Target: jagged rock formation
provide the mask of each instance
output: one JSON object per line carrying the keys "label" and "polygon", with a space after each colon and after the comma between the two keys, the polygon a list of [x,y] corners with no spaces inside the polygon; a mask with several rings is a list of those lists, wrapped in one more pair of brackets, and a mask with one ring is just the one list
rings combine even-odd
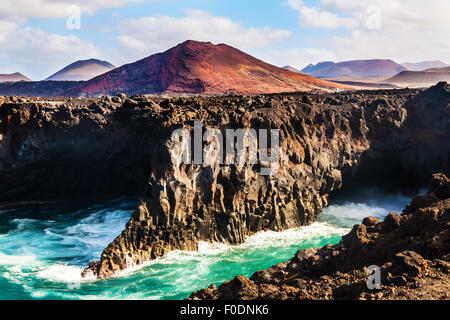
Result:
{"label": "jagged rock formation", "polygon": [[[450,180],[444,174],[435,174],[432,179],[429,194],[416,196],[408,207],[404,210],[402,216],[392,212],[381,222],[373,217],[365,218],[361,225],[355,225],[351,232],[345,236],[339,244],[326,246],[320,249],[299,250],[293,259],[268,269],[256,272],[250,279],[240,276],[217,287],[213,285],[208,288],[197,291],[191,295],[190,299],[226,299],[230,300],[247,299],[415,299],[450,299]],[[367,285],[367,268],[374,265],[379,266],[381,286],[370,290]]]}
{"label": "jagged rock formation", "polygon": [[[328,195],[342,186],[343,181],[375,181],[381,177],[387,181],[401,181],[404,187],[420,186],[431,173],[449,168],[449,84],[442,83],[426,91],[420,90],[365,91],[335,94],[319,92],[242,97],[238,96],[205,98],[199,97],[168,99],[135,96],[127,99],[123,95],[98,99],[59,99],[47,100],[2,98],[0,102],[0,192],[0,203],[61,199],[90,196],[112,196],[143,192],[142,202],[121,234],[103,251],[100,262],[92,263],[84,273],[105,277],[124,269],[163,255],[173,249],[195,250],[199,241],[218,241],[228,243],[242,243],[248,235],[263,230],[280,230],[312,223],[326,203]],[[172,132],[180,128],[192,129],[194,120],[201,120],[204,126],[225,130],[229,128],[279,128],[282,160],[278,173],[262,177],[260,165],[181,165],[169,155],[174,146],[170,139]]]}

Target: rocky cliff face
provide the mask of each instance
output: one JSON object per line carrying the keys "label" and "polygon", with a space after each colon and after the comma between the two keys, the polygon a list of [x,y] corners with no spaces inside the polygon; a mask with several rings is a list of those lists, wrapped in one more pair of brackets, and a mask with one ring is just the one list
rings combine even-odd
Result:
{"label": "rocky cliff face", "polygon": [[[191,295],[190,299],[227,299],[231,300],[246,299],[414,299],[448,299],[450,290],[450,180],[444,174],[435,174],[432,179],[429,194],[416,196],[401,215],[391,212],[382,223],[373,217],[366,218],[361,224],[355,225],[351,232],[343,237],[341,243],[316,249],[299,250],[294,258],[269,269],[256,272],[250,279],[240,276],[224,283],[217,288],[213,285],[208,288],[197,291]],[[367,285],[368,274],[367,267],[377,265],[380,271],[380,286],[371,290]]]}
{"label": "rocky cliff face", "polygon": [[[195,250],[199,241],[215,241],[240,244],[249,235],[262,230],[280,230],[312,223],[327,202],[328,195],[342,186],[343,181],[375,179],[381,175],[390,182],[401,176],[410,177],[403,182],[409,186],[421,186],[427,174],[449,169],[449,85],[442,83],[428,90],[364,91],[338,94],[304,93],[244,97],[236,96],[231,97],[158,99],[136,96],[127,99],[123,96],[94,99],[43,100],[35,99],[16,101],[4,97],[0,106],[0,202],[5,203],[94,196],[114,196],[132,193],[143,193],[142,201],[123,231],[104,251],[99,262],[91,263],[83,274],[107,277],[128,267],[140,264],[176,249]],[[260,165],[182,164],[170,156],[175,144],[170,139],[174,129],[185,128],[191,132],[195,120],[201,120],[204,127],[216,128],[223,132],[229,128],[279,129],[281,154],[279,170],[271,176],[262,176]]]}

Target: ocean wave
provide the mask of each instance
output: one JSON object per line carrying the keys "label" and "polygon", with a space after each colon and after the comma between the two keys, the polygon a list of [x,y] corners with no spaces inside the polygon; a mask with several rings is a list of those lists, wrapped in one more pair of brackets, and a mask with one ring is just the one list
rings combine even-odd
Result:
{"label": "ocean wave", "polygon": [[31,265],[36,263],[37,259],[36,256],[31,255],[27,256],[22,256],[10,255],[0,252],[0,265],[2,265],[11,266],[9,265],[18,266]]}
{"label": "ocean wave", "polygon": [[341,218],[354,219],[362,220],[366,217],[371,216],[378,217],[382,217],[388,214],[388,211],[382,207],[378,207],[370,206],[364,203],[348,203],[341,205],[335,205],[328,207],[324,209],[323,214],[324,214]]}
{"label": "ocean wave", "polygon": [[[131,210],[123,210],[116,207],[112,208],[98,207],[96,211],[80,210],[72,214],[55,216],[53,220],[15,219],[9,220],[18,226],[0,239],[0,277],[23,288],[30,298],[99,299],[180,299],[186,297],[190,292],[213,283],[217,284],[241,274],[249,276],[258,270],[270,267],[274,264],[290,259],[299,248],[320,247],[329,243],[338,243],[342,235],[348,232],[354,220],[358,223],[364,217],[369,215],[382,216],[387,210],[381,206],[372,206],[368,204],[347,203],[328,207],[321,216],[326,218],[309,226],[290,229],[281,232],[265,231],[249,236],[243,244],[233,245],[219,243],[199,242],[198,251],[172,251],[163,257],[137,265],[130,264],[127,269],[106,280],[90,279],[83,279],[80,274],[88,262],[98,259],[104,247],[120,233],[131,214]],[[339,218],[346,223],[335,223]]]}
{"label": "ocean wave", "polygon": [[83,268],[66,264],[55,264],[44,267],[39,271],[36,274],[37,277],[57,282],[75,282],[88,281],[88,279],[83,279],[81,275]]}
{"label": "ocean wave", "polygon": [[372,216],[382,221],[387,214],[393,211],[399,213],[401,213],[403,209],[410,202],[411,198],[401,195],[388,195],[382,196],[375,192],[376,196],[361,202],[352,202],[348,201],[330,206],[325,208],[319,218],[320,221],[326,221],[334,225],[343,227],[350,228],[355,224],[360,223],[366,217]]}

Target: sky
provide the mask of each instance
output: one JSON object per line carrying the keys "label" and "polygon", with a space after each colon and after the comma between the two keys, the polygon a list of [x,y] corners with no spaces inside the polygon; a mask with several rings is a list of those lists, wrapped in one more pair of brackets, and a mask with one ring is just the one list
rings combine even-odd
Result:
{"label": "sky", "polygon": [[302,69],[309,64],[324,61],[344,61],[358,59],[391,59],[399,63],[429,60],[441,60],[450,64],[450,0],[218,0],[2,0],[0,7],[0,73],[20,72],[34,80],[42,80],[76,60],[95,58],[108,61],[117,66],[136,61],[158,52],[162,52],[186,40],[209,41],[215,43],[226,43],[265,61],[281,67],[287,65]]}

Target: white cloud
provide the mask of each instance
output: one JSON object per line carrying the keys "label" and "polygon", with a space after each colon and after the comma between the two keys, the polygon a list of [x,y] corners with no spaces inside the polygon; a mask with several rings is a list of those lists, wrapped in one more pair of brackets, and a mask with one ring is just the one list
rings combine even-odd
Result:
{"label": "white cloud", "polygon": [[287,6],[295,10],[300,10],[303,4],[303,1],[299,0],[288,0],[284,2],[283,5]]}
{"label": "white cloud", "polygon": [[9,35],[14,32],[17,28],[17,23],[10,21],[4,20],[0,20],[0,44],[5,43],[8,37],[8,35]]}
{"label": "white cloud", "polygon": [[335,8],[343,12],[351,12],[355,15],[368,19],[367,6],[374,5],[379,8],[380,16],[380,28],[376,30],[369,30],[364,26],[355,30],[351,34],[335,37],[330,43],[338,56],[345,56],[351,58],[360,58],[364,57],[373,58],[377,57],[394,59],[398,62],[441,59],[450,62],[450,43],[448,39],[450,32],[450,20],[447,15],[450,10],[450,1],[446,0],[420,1],[408,0],[396,1],[364,0],[356,4],[349,1],[323,0],[324,5],[330,8]]}
{"label": "white cloud", "polygon": [[335,61],[336,57],[333,52],[331,52],[325,49],[309,48],[294,48],[287,50],[270,50],[261,54],[257,54],[258,57],[267,62],[271,63],[280,67],[287,65],[294,67],[300,70],[302,69],[311,63],[315,63],[323,61]]}
{"label": "white cloud", "polygon": [[4,28],[0,22],[0,44],[3,47],[0,54],[1,60],[0,66],[2,73],[19,71],[36,80],[41,80],[65,66],[77,60],[92,58],[101,58],[102,54],[101,49],[89,41],[83,40],[73,35],[67,36],[63,36],[52,33],[36,28],[21,28],[8,26],[9,30],[7,34],[1,32]]}
{"label": "white cloud", "polygon": [[448,32],[428,30],[415,31],[413,36],[408,32],[400,32],[394,34],[379,32],[367,32],[358,30],[353,32],[348,36],[335,37],[327,42],[340,60],[363,59],[388,58],[400,63],[405,62],[416,62],[426,60],[442,60],[446,62],[450,62],[450,43],[447,41],[441,41],[449,34]]}
{"label": "white cloud", "polygon": [[371,6],[375,6],[379,8],[381,12],[381,17],[383,21],[383,25],[387,27],[414,28],[422,27],[420,28],[435,27],[440,28],[449,25],[448,13],[450,8],[450,2],[447,0],[433,0],[429,1],[415,0],[393,0],[389,1],[381,0],[362,0],[358,1],[346,0],[321,0],[323,8],[335,12],[343,13],[357,17],[361,19],[367,19],[367,14],[366,10]]}
{"label": "white cloud", "polygon": [[37,28],[24,28],[20,26],[31,18],[53,19],[60,18],[65,18],[70,16],[69,8],[73,6],[79,6],[82,14],[93,14],[99,10],[107,8],[117,8],[131,2],[136,2],[141,0],[16,0],[2,0],[0,7],[0,44],[3,48],[0,52],[0,73],[14,72],[19,71],[31,78],[37,80],[43,79],[63,67],[79,59],[98,58],[104,58],[101,49],[89,41],[81,39],[74,35],[63,36]]}
{"label": "white cloud", "polygon": [[138,18],[130,18],[122,20],[118,27],[119,34],[116,38],[117,42],[127,49],[127,52],[133,51],[132,54],[134,58],[147,56],[153,53],[165,50],[177,44],[186,40],[209,41],[216,43],[225,43],[244,50],[267,46],[287,39],[291,35],[290,31],[272,28],[267,26],[262,28],[251,28],[245,27],[242,23],[234,21],[228,18],[216,16],[210,13],[198,10],[185,10],[186,14],[184,17],[178,18],[163,15],[157,16]]}
{"label": "white cloud", "polygon": [[337,14],[323,10],[319,8],[313,7],[302,6],[300,9],[300,24],[303,25],[313,27],[321,27],[333,29],[340,28],[340,27],[351,28],[355,27],[358,23],[356,19],[352,18],[341,17]]}
{"label": "white cloud", "polygon": [[332,29],[341,28],[339,27],[351,28],[355,27],[358,23],[357,19],[350,17],[341,17],[336,13],[327,11],[321,8],[315,7],[310,7],[303,4],[303,1],[299,0],[286,0],[283,4],[300,13],[299,22],[301,26],[316,27],[320,27]]}
{"label": "white cloud", "polygon": [[2,0],[0,8],[0,17],[7,18],[11,20],[25,20],[32,17],[35,18],[63,18],[68,16],[67,10],[71,6],[79,6],[83,13],[93,14],[96,10],[107,8],[115,8],[120,7],[131,2],[143,1],[141,0],[98,0],[94,1],[90,0]]}
{"label": "white cloud", "polygon": [[[332,38],[327,36],[314,39],[317,46],[334,53],[338,60],[343,60],[373,58],[388,58],[396,60],[397,62],[439,59],[450,63],[450,43],[448,39],[450,32],[450,20],[447,15],[450,10],[450,1],[444,0],[423,1],[419,0],[393,0],[389,1],[381,0],[321,0],[316,7],[310,7],[306,5],[289,6],[299,12],[301,26],[328,28],[346,27],[350,31],[339,31],[339,35]],[[375,17],[377,11],[379,15],[379,28],[368,28],[368,22]]]}

